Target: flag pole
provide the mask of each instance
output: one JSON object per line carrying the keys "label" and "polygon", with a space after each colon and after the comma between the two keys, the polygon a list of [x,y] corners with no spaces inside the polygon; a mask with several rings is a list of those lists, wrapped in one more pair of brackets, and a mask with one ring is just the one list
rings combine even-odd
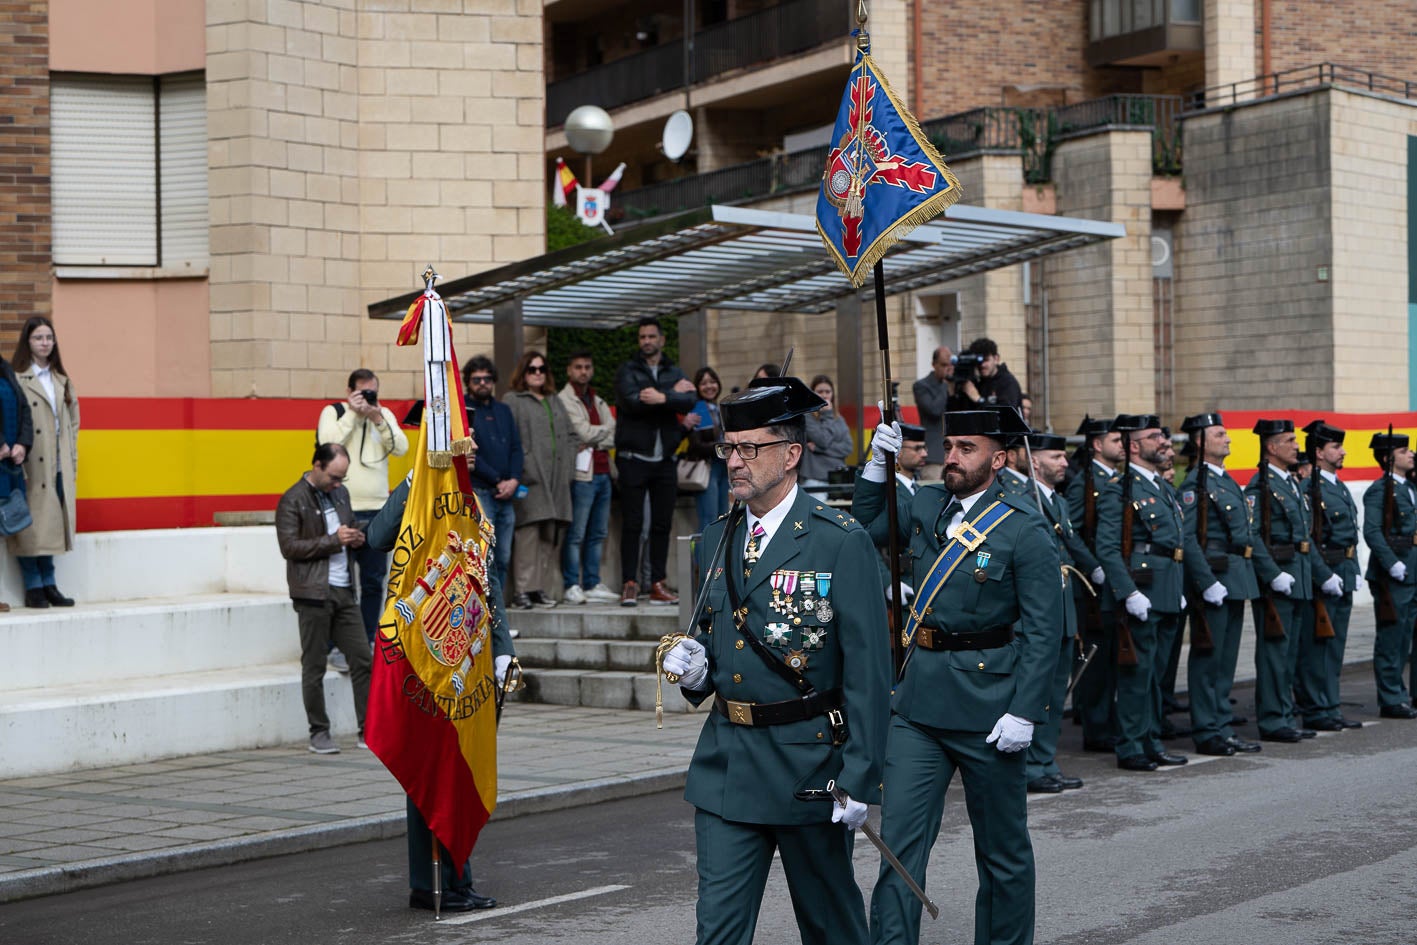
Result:
{"label": "flag pole", "polygon": [[440,843],[438,838],[430,826],[429,830],[432,850],[432,877],[434,913],[435,921],[440,920],[441,916],[442,885]]}
{"label": "flag pole", "polygon": [[[904,627],[902,592],[899,573],[900,545],[897,499],[898,486],[896,473],[895,454],[885,451],[886,505],[888,529],[887,551],[891,584],[891,603],[892,623],[890,643],[895,679],[903,668],[903,652],[901,633]],[[877,261],[874,266],[874,289],[878,342],[881,354],[883,373],[883,411],[882,422],[889,423],[897,420],[893,398],[883,261]]]}

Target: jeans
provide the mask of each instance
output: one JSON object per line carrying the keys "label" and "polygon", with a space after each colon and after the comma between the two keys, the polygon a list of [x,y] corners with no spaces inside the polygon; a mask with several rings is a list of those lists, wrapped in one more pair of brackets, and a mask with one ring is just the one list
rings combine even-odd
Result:
{"label": "jeans", "polygon": [[[358,568],[359,603],[361,616],[368,640],[372,646],[385,603],[387,571],[387,556],[385,552],[371,547],[367,544],[353,550],[351,555]],[[357,524],[365,529],[377,514],[378,510],[354,512]]]}
{"label": "jeans", "polygon": [[497,500],[492,489],[474,489],[485,515],[493,523],[495,538],[493,563],[499,583],[503,588],[507,587],[508,572],[510,567],[515,526],[515,508],[512,500]]}
{"label": "jeans", "polygon": [[33,590],[56,585],[53,555],[41,555],[39,556],[16,556],[21,569],[26,590]]}
{"label": "jeans", "polygon": [[656,463],[626,458],[617,458],[621,494],[622,526],[621,556],[623,581],[636,581],[638,572],[641,530],[644,522],[644,503],[648,495],[650,507],[648,568],[651,584],[665,580],[670,536],[672,531],[674,507],[677,496],[677,465],[673,457]]}
{"label": "jeans", "polygon": [[562,548],[563,587],[567,589],[578,584],[588,591],[601,583],[599,571],[603,545],[607,534],[611,495],[611,482],[608,473],[594,474],[591,481],[576,481],[572,483],[573,519]]}
{"label": "jeans", "polygon": [[701,534],[710,523],[728,511],[728,481],[726,461],[714,459],[710,461],[710,476],[707,488],[696,497],[699,530]]}

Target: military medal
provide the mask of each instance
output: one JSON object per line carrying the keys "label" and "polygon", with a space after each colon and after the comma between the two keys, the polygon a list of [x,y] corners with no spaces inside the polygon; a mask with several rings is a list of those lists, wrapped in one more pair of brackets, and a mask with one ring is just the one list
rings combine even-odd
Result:
{"label": "military medal", "polygon": [[974,580],[978,583],[985,583],[987,580],[987,574],[985,570],[980,568],[974,570],[973,574]]}
{"label": "military medal", "polygon": [[770,578],[770,584],[773,590],[770,607],[774,612],[781,613],[785,613],[782,597],[782,590],[785,579],[785,573],[779,570],[774,572]]}
{"label": "military medal", "polygon": [[824,645],[827,632],[824,628],[804,628],[802,631],[802,643],[804,649],[821,649]]}
{"label": "military medal", "polygon": [[828,599],[833,575],[829,572],[817,572],[816,577],[816,586],[820,596],[816,606],[816,617],[823,622],[830,622],[834,616],[834,611]]}
{"label": "military medal", "polygon": [[790,650],[784,658],[785,663],[793,670],[800,673],[806,669],[808,664],[808,657],[800,650]]}
{"label": "military medal", "polygon": [[787,623],[770,623],[765,626],[765,642],[773,646],[784,646],[790,644],[791,628]]}
{"label": "military medal", "polygon": [[816,584],[816,575],[814,571],[800,572],[800,582],[803,594],[801,603],[802,611],[810,615],[815,609]]}

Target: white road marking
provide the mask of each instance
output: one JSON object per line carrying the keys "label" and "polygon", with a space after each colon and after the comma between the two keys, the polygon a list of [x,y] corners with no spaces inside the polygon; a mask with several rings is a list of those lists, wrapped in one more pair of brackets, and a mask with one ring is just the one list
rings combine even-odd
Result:
{"label": "white road marking", "polygon": [[576,892],[510,906],[472,912],[450,918],[444,917],[436,924],[440,927],[459,925],[495,918],[592,897],[631,888],[627,885],[607,885]]}

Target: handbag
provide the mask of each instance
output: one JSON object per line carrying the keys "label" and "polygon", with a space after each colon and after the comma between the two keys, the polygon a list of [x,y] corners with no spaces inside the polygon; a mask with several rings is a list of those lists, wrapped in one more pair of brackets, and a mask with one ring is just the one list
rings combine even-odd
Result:
{"label": "handbag", "polygon": [[677,483],[680,491],[689,492],[702,492],[707,490],[710,479],[710,469],[709,462],[705,460],[698,460],[680,459],[677,463]]}
{"label": "handbag", "polygon": [[19,468],[7,463],[8,468],[0,473],[10,480],[10,492],[0,504],[0,535],[13,535],[29,527],[33,523],[29,508],[22,474],[17,476]]}

